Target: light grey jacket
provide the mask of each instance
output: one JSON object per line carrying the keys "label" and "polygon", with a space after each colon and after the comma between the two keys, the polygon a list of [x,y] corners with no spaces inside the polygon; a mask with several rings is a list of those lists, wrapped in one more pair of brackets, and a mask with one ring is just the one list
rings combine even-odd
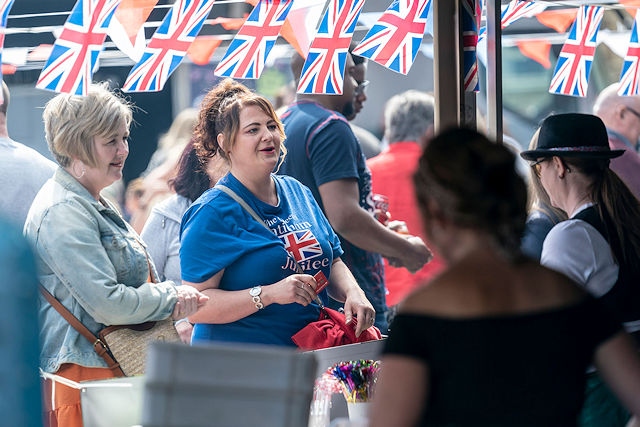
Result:
{"label": "light grey jacket", "polygon": [[[62,168],[58,168],[51,180],[47,181],[35,198],[28,215],[24,230],[25,235],[35,249],[39,282],[96,335],[106,325],[135,324],[147,321],[165,319],[170,316],[177,301],[176,285],[170,281],[151,283],[148,278],[150,272],[144,245],[137,234],[122,218],[114,206],[105,200],[106,206],[94,199],[80,183]],[[88,367],[106,367],[104,360],[96,354],[91,343],[79,334],[44,298],[40,297],[39,317],[41,330],[41,368],[47,372],[56,372],[62,363],[72,363]]]}
{"label": "light grey jacket", "polygon": [[159,276],[162,280],[171,280],[178,284],[181,284],[181,275],[179,255],[180,243],[180,226],[182,217],[192,202],[185,197],[175,194],[154,206],[141,233],[142,240],[147,244],[149,253],[157,269]]}

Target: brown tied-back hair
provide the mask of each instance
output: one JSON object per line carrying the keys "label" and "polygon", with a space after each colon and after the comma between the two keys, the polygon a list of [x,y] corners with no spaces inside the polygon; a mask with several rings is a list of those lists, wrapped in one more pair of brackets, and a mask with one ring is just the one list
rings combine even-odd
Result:
{"label": "brown tied-back hair", "polygon": [[631,273],[633,277],[640,278],[640,263],[638,263],[638,254],[640,254],[640,202],[618,176],[609,166],[611,160],[596,158],[576,158],[562,157],[562,159],[572,171],[578,171],[591,179],[590,194],[598,213],[604,224],[608,239],[614,255],[619,265]]}
{"label": "brown tied-back hair", "polygon": [[525,182],[517,172],[514,154],[507,148],[500,144],[493,143],[485,136],[473,130],[464,128],[452,128],[442,132],[429,142],[422,153],[414,179],[416,197],[425,222],[429,221],[427,207],[431,199],[439,205],[444,216],[458,226],[482,231],[493,237],[497,248],[507,259],[514,260],[522,259],[520,245],[527,214],[527,191]]}
{"label": "brown tied-back hair", "polygon": [[[264,97],[253,92],[242,84],[231,79],[225,79],[206,94],[202,101],[198,121],[195,128],[193,142],[199,157],[211,157],[217,154],[229,161],[228,155],[219,144],[217,138],[219,134],[224,134],[225,140],[234,146],[239,129],[241,110],[248,106],[257,106],[275,121],[283,143],[285,138],[284,128],[271,103]],[[286,150],[282,142],[280,146],[281,152],[281,164],[286,154]]]}

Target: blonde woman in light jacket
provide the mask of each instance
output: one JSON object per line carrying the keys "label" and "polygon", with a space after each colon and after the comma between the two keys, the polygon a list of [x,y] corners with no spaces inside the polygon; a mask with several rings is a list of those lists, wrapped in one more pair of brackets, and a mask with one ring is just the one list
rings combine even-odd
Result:
{"label": "blonde woman in light jacket", "polygon": [[[24,233],[35,249],[39,282],[95,335],[107,325],[132,324],[169,318],[179,319],[194,313],[208,298],[190,287],[176,287],[173,281],[154,283],[156,272],[146,253],[145,245],[112,204],[100,195],[101,190],[123,177],[122,170],[129,152],[128,141],[132,112],[130,106],[102,85],[92,85],[86,96],[60,94],[47,103],[43,115],[48,146],[60,166],[36,196],[25,224]],[[93,344],[80,335],[54,308],[41,297],[39,311],[41,348],[40,365],[42,370],[76,381],[110,378],[116,376],[93,348]],[[44,384],[45,424],[69,427],[82,426],[82,418],[79,390],[61,386],[55,389],[55,401],[51,401],[50,384],[48,379]]]}

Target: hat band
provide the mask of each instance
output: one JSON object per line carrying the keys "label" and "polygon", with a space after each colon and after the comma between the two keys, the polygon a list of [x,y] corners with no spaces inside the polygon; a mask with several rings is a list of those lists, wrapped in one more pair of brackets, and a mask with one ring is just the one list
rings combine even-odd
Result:
{"label": "hat band", "polygon": [[539,149],[544,149],[550,151],[559,151],[566,152],[570,151],[583,152],[600,152],[607,151],[607,152],[611,151],[609,147],[587,146],[579,146],[577,147],[560,147],[544,148],[540,147]]}

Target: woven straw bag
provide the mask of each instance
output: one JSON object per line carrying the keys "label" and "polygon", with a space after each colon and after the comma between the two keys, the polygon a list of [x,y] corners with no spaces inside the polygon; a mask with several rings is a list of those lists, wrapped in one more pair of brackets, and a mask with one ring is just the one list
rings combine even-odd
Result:
{"label": "woven straw bag", "polygon": [[150,343],[156,341],[179,342],[180,338],[175,328],[173,320],[170,318],[165,320],[132,325],[116,325],[107,327],[100,331],[99,336],[100,340],[107,346],[111,354],[119,364],[122,370],[126,376],[144,375],[147,349]]}

